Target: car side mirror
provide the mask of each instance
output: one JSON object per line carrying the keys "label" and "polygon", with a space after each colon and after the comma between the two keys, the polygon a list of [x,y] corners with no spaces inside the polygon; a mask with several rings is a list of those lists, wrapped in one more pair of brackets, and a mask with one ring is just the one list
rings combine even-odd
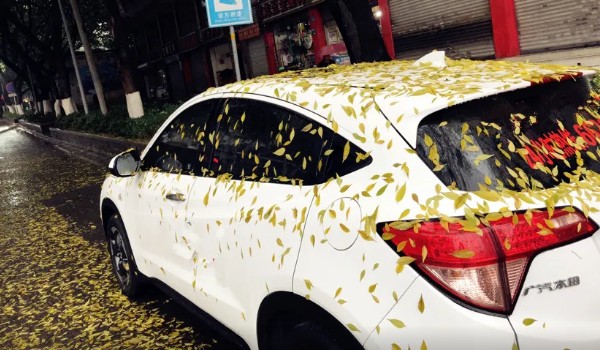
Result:
{"label": "car side mirror", "polygon": [[131,149],[114,157],[110,162],[108,167],[109,173],[117,177],[128,177],[132,176],[139,170],[140,166],[140,156],[139,152],[135,149]]}

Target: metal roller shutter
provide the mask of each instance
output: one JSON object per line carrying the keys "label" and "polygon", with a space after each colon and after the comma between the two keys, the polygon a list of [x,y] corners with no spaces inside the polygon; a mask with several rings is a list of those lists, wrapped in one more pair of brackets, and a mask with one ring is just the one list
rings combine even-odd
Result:
{"label": "metal roller shutter", "polygon": [[249,52],[252,72],[252,76],[255,77],[269,74],[269,72],[265,45],[262,37],[258,37],[249,41]]}
{"label": "metal roller shutter", "polygon": [[515,0],[521,49],[524,53],[540,51],[551,49],[558,49],[589,46],[600,42],[600,0],[580,0],[574,1],[552,0]]}
{"label": "metal roller shutter", "polygon": [[464,57],[485,58],[494,56],[493,37],[489,4],[489,0],[461,0],[457,1],[439,0],[424,1],[420,0],[389,0],[390,9],[397,54],[398,58],[416,58],[434,49],[445,50],[450,57]]}

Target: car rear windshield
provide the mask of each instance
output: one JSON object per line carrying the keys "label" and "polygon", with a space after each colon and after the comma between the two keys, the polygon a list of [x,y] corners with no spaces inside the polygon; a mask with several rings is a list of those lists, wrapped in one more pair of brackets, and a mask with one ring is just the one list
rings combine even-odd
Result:
{"label": "car rear windshield", "polygon": [[596,96],[592,96],[589,81],[585,78],[536,85],[525,89],[500,94],[451,107],[433,114],[422,121],[418,130],[417,153],[446,185],[467,191],[479,190],[483,188],[498,189],[506,188],[515,190],[549,188],[563,182],[569,182],[580,179],[585,170],[600,171],[599,157],[600,133],[600,102]]}

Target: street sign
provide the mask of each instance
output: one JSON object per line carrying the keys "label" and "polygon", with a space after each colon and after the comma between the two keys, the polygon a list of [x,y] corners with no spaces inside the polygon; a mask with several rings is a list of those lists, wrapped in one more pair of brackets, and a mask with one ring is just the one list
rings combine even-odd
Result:
{"label": "street sign", "polygon": [[6,85],[6,91],[9,93],[13,93],[17,92],[14,90],[16,90],[14,86],[14,84],[15,83],[11,82],[7,84]]}
{"label": "street sign", "polygon": [[253,19],[250,0],[206,0],[206,4],[209,26],[210,28],[219,27],[241,25],[253,23]]}

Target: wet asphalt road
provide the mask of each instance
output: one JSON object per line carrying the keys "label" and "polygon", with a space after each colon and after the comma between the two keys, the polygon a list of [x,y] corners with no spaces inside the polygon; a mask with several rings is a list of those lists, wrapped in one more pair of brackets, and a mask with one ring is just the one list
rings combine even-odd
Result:
{"label": "wet asphalt road", "polygon": [[220,339],[183,308],[153,287],[148,286],[146,296],[133,302],[121,295],[111,271],[98,213],[98,199],[105,172],[104,167],[73,158],[47,144],[17,129],[10,129],[0,123],[0,349],[77,349],[196,349],[200,348],[229,349],[226,339]]}

